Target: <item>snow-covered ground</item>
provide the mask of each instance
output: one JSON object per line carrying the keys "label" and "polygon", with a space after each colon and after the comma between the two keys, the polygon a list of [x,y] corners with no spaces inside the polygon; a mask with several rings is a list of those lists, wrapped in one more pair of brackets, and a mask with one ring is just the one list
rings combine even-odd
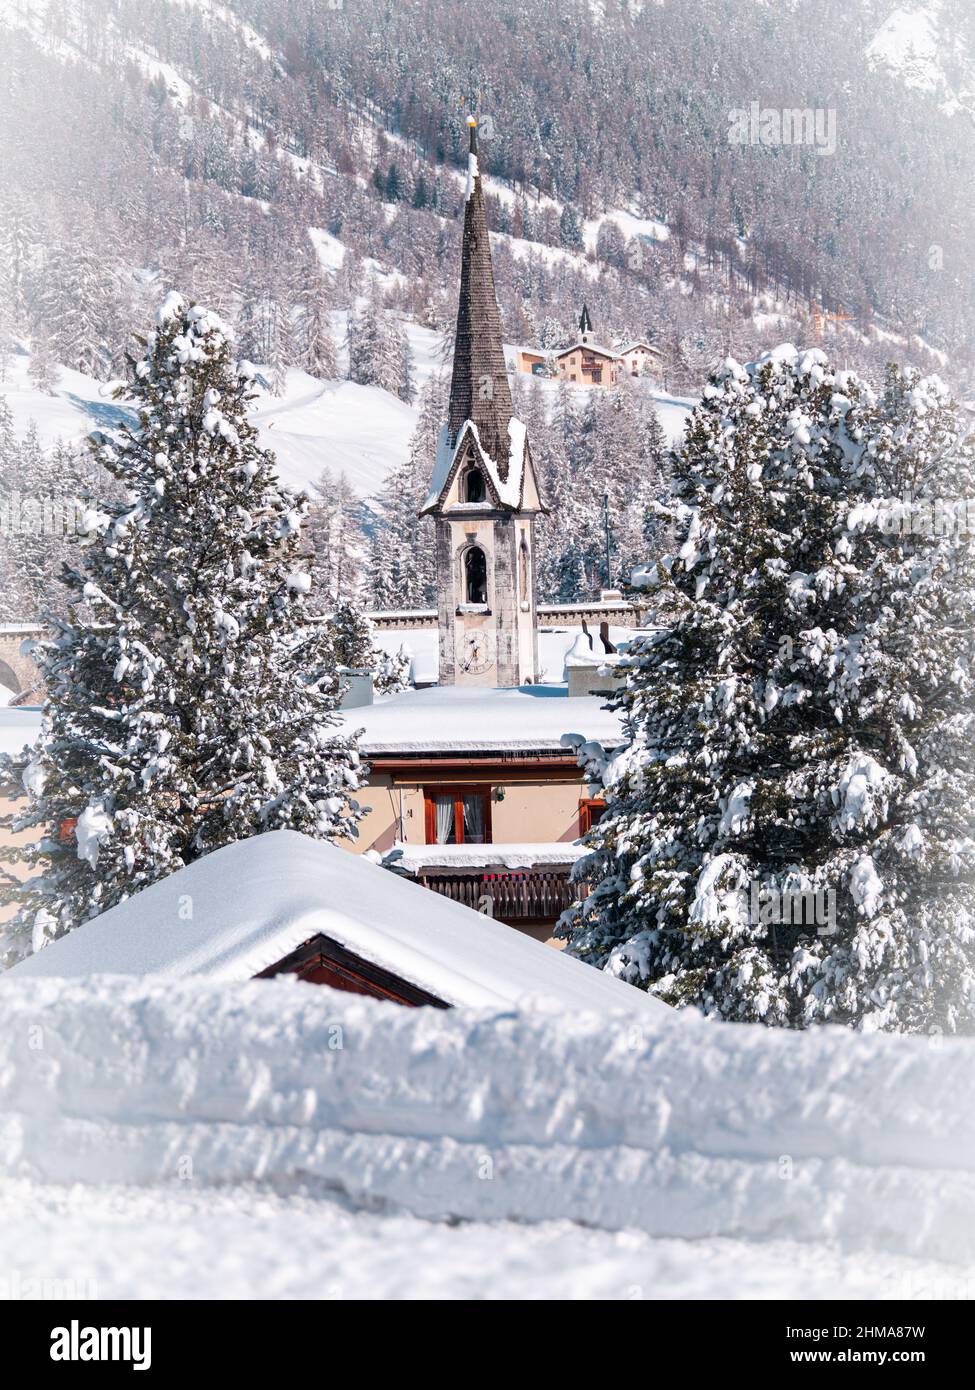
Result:
{"label": "snow-covered ground", "polygon": [[832,1029],[797,1035],[664,1013],[643,1020],[543,1012],[402,1009],[283,979],[254,983],[22,980],[0,979],[0,1273],[15,1296],[28,1280],[91,1282],[98,1296],[519,1297],[967,1297],[975,1289],[975,1049],[968,1040],[855,1035]]}
{"label": "snow-covered ground", "polygon": [[198,1189],[191,1183],[161,1184],[152,1188],[39,1185],[16,1181],[0,1184],[0,1298],[35,1296],[33,1290],[79,1298],[272,1299],[589,1299],[612,1300],[728,1298],[739,1299],[972,1298],[975,1294],[975,1277],[933,1262],[891,1256],[879,1264],[873,1255],[774,1240],[758,1248],[730,1239],[694,1240],[655,1238],[635,1230],[604,1231],[561,1220],[532,1223],[427,1221],[402,1212],[370,1212],[301,1186],[285,1196],[260,1184]]}
{"label": "snow-covered ground", "polygon": [[886,18],[866,48],[866,57],[871,66],[882,66],[899,76],[905,85],[938,98],[942,109],[948,114],[972,109],[975,95],[970,89],[971,56],[965,38],[944,18],[939,0],[929,0],[924,4],[894,8]]}
{"label": "snow-covered ground", "polygon": [[[422,628],[395,628],[377,629],[373,634],[373,643],[391,657],[404,650],[411,659],[410,675],[414,683],[427,684],[437,681],[439,670],[439,634],[435,627]],[[581,630],[579,624],[556,625],[546,620],[547,615],[542,615],[538,635],[539,681],[546,686],[563,683],[566,679],[566,658],[578,640]],[[632,639],[636,630],[615,625],[610,626],[610,640],[617,646]]]}

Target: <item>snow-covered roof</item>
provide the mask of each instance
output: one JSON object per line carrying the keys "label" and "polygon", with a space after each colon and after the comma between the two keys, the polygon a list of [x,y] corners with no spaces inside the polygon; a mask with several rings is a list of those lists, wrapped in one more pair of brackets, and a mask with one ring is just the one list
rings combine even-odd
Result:
{"label": "snow-covered roof", "polygon": [[[558,751],[562,736],[572,732],[614,748],[622,739],[618,716],[606,709],[604,696],[569,697],[565,686],[539,685],[510,689],[442,687],[410,690],[378,699],[373,705],[350,709],[340,716],[348,732],[361,730],[360,747],[364,755],[458,751]],[[0,707],[0,752],[15,754],[35,740],[40,729],[41,714],[39,709]],[[429,658],[434,661],[437,632],[392,631],[376,635],[389,639],[383,644],[390,652],[428,636],[433,638]],[[559,649],[553,660],[561,670],[565,649],[571,645],[573,633],[548,634]],[[614,640],[619,642],[619,634],[613,629]]]}
{"label": "snow-covered roof", "polygon": [[625,344],[619,346],[616,350],[621,356],[636,349],[641,348],[657,355],[661,355],[660,349],[656,346],[644,340],[634,340]]}
{"label": "snow-covered roof", "polygon": [[537,685],[511,689],[439,687],[407,691],[377,700],[373,705],[346,711],[342,721],[349,732],[362,729],[358,744],[365,757],[406,753],[537,751],[558,751],[565,733],[578,733],[612,747],[621,741],[619,718],[606,709],[603,696],[569,698],[565,687]]}
{"label": "snow-covered roof", "polygon": [[446,426],[441,430],[438,440],[430,491],[420,511],[425,512],[436,505],[450,480],[459,455],[469,437],[472,441],[475,453],[489,483],[502,506],[517,508],[521,506],[526,440],[526,427],[519,419],[512,417],[508,423],[509,455],[507,462],[507,477],[503,480],[496,463],[482,446],[476,424],[470,420],[465,421],[458,432],[456,441],[452,446],[450,432]]}
{"label": "snow-covered roof", "polygon": [[285,829],[231,844],[175,873],[49,945],[11,970],[13,976],[73,977],[99,975],[201,977],[244,982],[279,962],[316,935],[326,935],[351,951],[455,1006],[511,1008],[537,1000],[565,1010],[665,1012],[666,1006],[629,985],[347,851]]}
{"label": "snow-covered roof", "polygon": [[590,342],[579,340],[566,347],[557,349],[554,354],[557,359],[577,350],[592,352],[614,360],[618,358],[619,354],[616,350]]}
{"label": "snow-covered roof", "polygon": [[534,345],[512,344],[504,343],[503,348],[506,354],[526,354],[545,358],[553,354],[554,349],[535,346]]}
{"label": "snow-covered roof", "polygon": [[573,864],[588,851],[577,841],[546,843],[531,843],[419,845],[397,842],[384,856],[384,862],[413,873],[433,868],[462,868],[519,870],[536,867]]}
{"label": "snow-covered roof", "polygon": [[581,629],[572,646],[566,654],[565,663],[567,667],[593,666],[597,667],[617,665],[621,659],[618,652],[608,652],[598,632],[587,635]]}

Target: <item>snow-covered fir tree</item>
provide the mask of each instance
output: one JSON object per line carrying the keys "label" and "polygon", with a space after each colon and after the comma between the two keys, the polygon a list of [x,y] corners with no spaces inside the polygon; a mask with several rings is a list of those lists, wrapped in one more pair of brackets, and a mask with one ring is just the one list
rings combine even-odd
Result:
{"label": "snow-covered fir tree", "polygon": [[49,335],[54,356],[58,362],[104,381],[115,379],[124,365],[126,319],[130,311],[130,296],[112,261],[100,259],[92,247],[84,243],[76,229],[70,241],[57,245],[47,259],[37,295],[38,322]]}
{"label": "snow-covered fir tree", "polygon": [[287,368],[291,363],[291,334],[290,309],[276,283],[268,283],[262,288],[251,288],[244,296],[239,315],[239,330],[240,350],[244,357],[260,365],[265,371],[264,381],[273,395],[283,395]]}
{"label": "snow-covered fir tree", "polygon": [[372,652],[371,628],[362,611],[354,604],[345,602],[338,605],[329,617],[328,627],[336,664],[351,669],[369,669]]}
{"label": "snow-covered fir tree", "polygon": [[24,606],[16,557],[17,531],[15,521],[14,506],[18,488],[18,475],[17,464],[19,449],[14,430],[12,413],[5,396],[0,395],[0,621],[10,622],[21,620]]}
{"label": "snow-covered fir tree", "polygon": [[316,480],[315,497],[310,503],[306,527],[306,540],[314,583],[310,603],[311,610],[317,614],[328,614],[337,604],[359,599],[363,585],[363,564],[366,552],[365,520],[367,512],[364,504],[343,473],[336,479],[326,467]]}
{"label": "snow-covered fir tree", "polygon": [[374,688],[378,694],[389,694],[408,688],[412,657],[407,647],[403,645],[394,653],[388,654],[374,644],[373,625],[363,611],[354,603],[346,602],[337,606],[327,619],[327,626],[336,665],[348,670],[369,672],[373,678]]}
{"label": "snow-covered fir tree", "polygon": [[28,374],[31,382],[36,389],[44,394],[53,395],[57,387],[59,375],[53,352],[53,345],[46,327],[43,323],[38,326],[32,339]]}
{"label": "snow-covered fir tree", "polygon": [[329,291],[321,274],[316,274],[310,281],[304,297],[303,307],[301,364],[307,372],[320,379],[329,380],[337,376],[336,350],[330,322],[331,301]]}
{"label": "snow-covered fir tree", "polygon": [[541,601],[570,602],[597,596],[607,581],[603,498],[608,497],[610,528],[610,566],[613,583],[626,582],[633,567],[647,558],[647,517],[666,472],[667,444],[646,383],[624,380],[609,391],[590,391],[581,411],[574,406],[570,387],[562,381],[550,403],[537,377],[528,389],[515,382],[516,408],[527,422],[534,452],[539,461],[543,495],[550,512],[539,519],[536,530],[536,563]]}
{"label": "snow-covered fir tree", "polygon": [[[599,552],[600,527],[595,529],[596,553],[590,561],[591,572],[615,584],[626,581],[634,566],[646,557],[645,528],[647,514],[660,489],[664,469],[665,443],[663,432],[646,385],[625,378],[607,394],[595,394],[591,429],[584,434],[586,447],[575,492],[588,502],[588,514],[598,513],[604,495],[608,500],[610,524],[610,575],[605,575],[605,563]],[[585,499],[585,485],[589,483],[589,497]]]}
{"label": "snow-covered fir tree", "polygon": [[35,422],[31,421],[23,439],[15,437],[7,404],[0,398],[0,570],[0,617],[9,622],[34,622],[43,609],[63,610],[68,597],[61,581],[61,568],[76,552],[79,540],[80,522],[91,488],[104,473],[94,465],[88,453],[60,443],[45,450],[41,445]]}
{"label": "snow-covered fir tree", "polygon": [[727,1018],[799,1027],[824,1019],[863,1028],[970,1030],[975,1026],[975,807],[973,653],[975,642],[975,565],[968,525],[905,525],[904,492],[957,504],[975,497],[975,452],[941,383],[891,371],[879,401],[852,374],[835,371],[818,350],[798,355],[793,348],[770,354],[746,370],[730,359],[713,375],[675,459],[671,516],[679,532],[679,550],[658,566],[662,607],[673,619],[635,646],[627,686],[618,698],[627,743],[608,764],[591,745],[579,755],[603,781],[608,807],[578,873],[592,891],[562,922],[575,954],[673,1002]]}
{"label": "snow-covered fir tree", "polygon": [[348,325],[349,380],[362,385],[376,385],[409,403],[414,395],[411,355],[408,340],[401,324],[392,312],[383,306],[381,289],[374,280],[364,304],[358,311],[350,312]]}
{"label": "snow-covered fir tree", "polygon": [[407,458],[388,475],[379,498],[378,514],[370,547],[370,570],[373,604],[380,610],[426,608],[434,605],[436,576],[434,528],[429,518],[419,518],[419,511],[428,494],[438,436],[447,412],[447,383],[444,377],[438,375],[431,378],[420,395],[417,425],[410,442]]}
{"label": "snow-covered fir tree", "polygon": [[41,836],[19,855],[35,872],[15,893],[21,909],[2,929],[2,955],[7,964],[213,849],[267,830],[289,828],[327,839],[356,833],[357,750],[334,726],[339,682],[327,632],[304,616],[311,578],[299,560],[304,500],[293,498],[276,480],[273,456],[259,447],[246,410],[252,395],[250,375],[235,363],[230,332],[215,316],[172,295],[164,302],[129,385],[139,424],[94,444],[98,460],[126,490],[125,500],[91,513],[84,562],[65,577],[75,599],[68,618],[51,617],[52,637],[38,648],[47,694],[39,742],[21,758],[4,759],[4,781],[29,801],[7,821]]}

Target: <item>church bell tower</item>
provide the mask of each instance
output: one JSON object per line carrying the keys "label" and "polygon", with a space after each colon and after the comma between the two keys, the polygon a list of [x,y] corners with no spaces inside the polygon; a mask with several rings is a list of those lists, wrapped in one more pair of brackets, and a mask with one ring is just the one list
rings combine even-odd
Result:
{"label": "church bell tower", "polygon": [[534,520],[544,510],[524,424],[515,418],[505,364],[478,158],[476,119],[469,116],[470,144],[459,300],[448,419],[439,439],[430,496],[420,514],[435,518],[440,684],[506,687],[535,683],[538,678],[536,590],[534,564]]}

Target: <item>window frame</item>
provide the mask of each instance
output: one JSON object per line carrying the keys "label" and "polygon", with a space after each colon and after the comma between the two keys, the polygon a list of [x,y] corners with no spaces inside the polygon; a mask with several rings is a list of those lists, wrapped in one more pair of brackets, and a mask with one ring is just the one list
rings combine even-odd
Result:
{"label": "window frame", "polygon": [[454,800],[454,844],[464,844],[463,797],[481,796],[483,807],[484,839],[480,843],[493,844],[492,807],[492,787],[481,784],[462,784],[431,784],[423,786],[425,842],[428,846],[435,846],[439,843],[436,837],[436,796],[452,795]]}
{"label": "window frame", "polygon": [[579,805],[579,814],[580,834],[584,835],[589,833],[595,824],[599,822],[606,810],[607,804],[604,798],[580,798]]}

